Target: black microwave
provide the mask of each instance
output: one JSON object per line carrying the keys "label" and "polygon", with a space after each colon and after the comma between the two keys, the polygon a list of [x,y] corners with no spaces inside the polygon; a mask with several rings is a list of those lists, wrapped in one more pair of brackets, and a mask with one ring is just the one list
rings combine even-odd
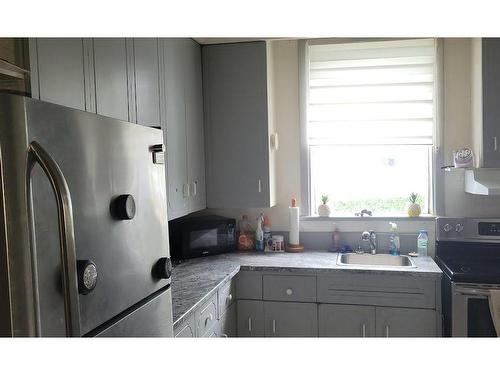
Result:
{"label": "black microwave", "polygon": [[235,219],[212,215],[210,216],[203,216],[183,218],[176,219],[169,222],[169,231],[170,255],[173,260],[179,260],[234,251],[236,246],[236,235],[235,230],[236,224]]}

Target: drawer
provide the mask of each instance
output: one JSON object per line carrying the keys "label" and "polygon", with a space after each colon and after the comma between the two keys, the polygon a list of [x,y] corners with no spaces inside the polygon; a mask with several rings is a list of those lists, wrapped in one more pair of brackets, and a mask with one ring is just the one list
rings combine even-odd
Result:
{"label": "drawer", "polygon": [[179,337],[196,337],[195,321],[194,314],[190,314],[190,315],[184,322],[174,329],[174,337],[178,338]]}
{"label": "drawer", "polygon": [[264,300],[284,301],[305,302],[316,302],[316,276],[293,276],[263,275],[263,294]]}
{"label": "drawer", "polygon": [[210,299],[210,300],[204,304],[195,312],[196,330],[197,337],[202,337],[206,335],[213,327],[217,321],[217,292]]}
{"label": "drawer", "polygon": [[403,276],[395,275],[384,275],[350,274],[343,273],[338,275],[318,276],[318,301],[324,303],[366,305],[404,307],[434,309],[436,306],[436,281],[434,278]]}
{"label": "drawer", "polygon": [[238,295],[238,299],[249,299],[247,300],[256,299],[262,299],[262,276],[260,273],[249,271],[240,271],[236,277],[236,294]]}
{"label": "drawer", "polygon": [[218,292],[218,316],[219,318],[223,316],[236,299],[236,294],[235,281],[231,280],[221,287]]}

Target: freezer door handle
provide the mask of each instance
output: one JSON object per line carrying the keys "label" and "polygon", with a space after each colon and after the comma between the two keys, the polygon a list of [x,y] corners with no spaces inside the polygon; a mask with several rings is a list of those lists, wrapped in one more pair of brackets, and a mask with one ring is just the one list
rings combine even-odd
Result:
{"label": "freezer door handle", "polygon": [[59,234],[61,247],[60,251],[62,267],[62,282],[64,299],[66,330],[66,336],[80,336],[79,303],[74,229],[71,197],[67,183],[61,170],[55,161],[43,148],[38,142],[34,141],[29,144],[27,155],[26,182],[26,192],[30,237],[30,246],[33,278],[32,276],[35,307],[35,314],[36,320],[35,324],[37,336],[41,336],[41,330],[37,271],[36,250],[34,244],[34,224],[31,194],[32,172],[34,166],[38,163],[46,175],[54,191],[57,203]]}

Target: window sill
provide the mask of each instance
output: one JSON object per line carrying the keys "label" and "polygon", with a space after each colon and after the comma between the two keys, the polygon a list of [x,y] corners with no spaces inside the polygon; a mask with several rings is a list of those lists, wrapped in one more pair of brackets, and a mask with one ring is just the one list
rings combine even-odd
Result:
{"label": "window sill", "polygon": [[328,222],[345,221],[359,221],[363,220],[372,221],[427,221],[434,221],[436,218],[436,216],[429,214],[425,214],[418,217],[398,216],[353,216],[332,216],[328,217],[312,216],[301,216],[300,221],[308,222],[315,221],[324,221]]}

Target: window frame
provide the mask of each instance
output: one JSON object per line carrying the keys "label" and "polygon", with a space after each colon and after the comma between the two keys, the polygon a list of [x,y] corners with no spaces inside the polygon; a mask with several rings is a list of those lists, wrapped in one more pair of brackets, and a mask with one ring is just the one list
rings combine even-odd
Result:
{"label": "window frame", "polygon": [[[324,39],[298,40],[299,95],[300,152],[301,200],[300,198],[301,216],[312,217],[311,196],[311,183],[310,150],[307,138],[307,112],[308,108],[309,66],[308,46],[316,44],[365,42],[386,41],[417,38],[323,38]],[[438,216],[444,214],[444,174],[439,166],[443,165],[444,158],[442,145],[443,123],[443,112],[442,108],[443,98],[443,40],[435,37],[436,55],[434,89],[435,96],[434,115],[434,127],[433,144],[430,148],[431,158],[429,181],[429,216]],[[362,219],[353,215],[347,218]],[[332,216],[332,219],[337,219],[341,216]],[[399,217],[406,217],[405,214]]]}

